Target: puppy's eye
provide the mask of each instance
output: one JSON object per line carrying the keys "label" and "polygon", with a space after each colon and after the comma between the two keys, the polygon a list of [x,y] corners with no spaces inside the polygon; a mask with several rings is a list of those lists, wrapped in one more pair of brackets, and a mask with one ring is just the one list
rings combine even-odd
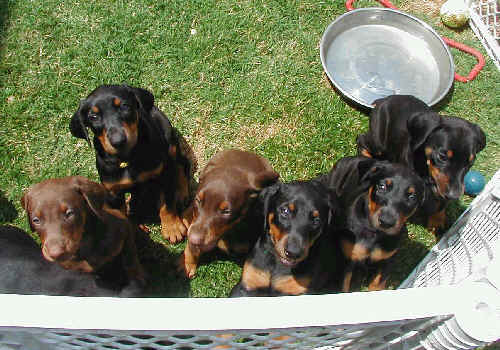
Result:
{"label": "puppy's eye", "polygon": [[279,211],[280,212],[280,216],[284,218],[288,218],[290,215],[290,209],[286,206],[282,207],[281,207]]}
{"label": "puppy's eye", "polygon": [[231,210],[228,208],[224,209],[221,209],[220,211],[222,215],[226,216],[230,216],[231,214]]}
{"label": "puppy's eye", "polygon": [[383,192],[387,190],[387,186],[385,182],[381,182],[377,184],[377,191]]}
{"label": "puppy's eye", "polygon": [[120,105],[120,109],[125,110],[123,111],[127,111],[130,110],[130,106],[127,104],[123,103]]}
{"label": "puppy's eye", "polygon": [[416,200],[417,196],[416,193],[408,193],[407,198],[410,200]]}
{"label": "puppy's eye", "polygon": [[440,151],[437,155],[436,157],[438,161],[442,162],[446,162],[448,160],[448,156],[447,156],[446,152],[442,151]]}
{"label": "puppy's eye", "polygon": [[67,209],[64,215],[65,215],[65,218],[68,219],[74,216],[75,214],[75,212],[71,209]]}
{"label": "puppy's eye", "polygon": [[90,113],[89,111],[88,118],[91,121],[96,121],[98,119],[98,115],[91,111]]}
{"label": "puppy's eye", "polygon": [[39,225],[41,224],[41,220],[37,217],[33,217],[32,220],[31,220],[34,225]]}
{"label": "puppy's eye", "polygon": [[319,226],[321,222],[321,219],[318,217],[313,217],[312,222],[314,226]]}

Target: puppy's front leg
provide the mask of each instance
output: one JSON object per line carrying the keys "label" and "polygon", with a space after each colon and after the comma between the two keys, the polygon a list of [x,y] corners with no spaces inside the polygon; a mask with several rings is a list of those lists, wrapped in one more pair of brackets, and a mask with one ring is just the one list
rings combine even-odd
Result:
{"label": "puppy's front leg", "polygon": [[442,234],[442,232],[446,225],[446,213],[444,208],[436,213],[429,216],[427,223],[427,229],[432,232],[435,236],[435,237],[439,239]]}
{"label": "puppy's front leg", "polygon": [[350,292],[351,283],[354,267],[352,263],[350,262],[348,262],[346,267],[344,271],[344,274],[342,282],[342,291],[345,292]]}
{"label": "puppy's front leg", "polygon": [[201,253],[201,251],[193,246],[188,242],[184,251],[179,258],[177,266],[177,270],[181,273],[183,273],[186,277],[190,279],[195,276],[197,267]]}
{"label": "puppy's front leg", "polygon": [[81,260],[77,261],[73,260],[70,260],[62,262],[59,264],[64,268],[68,270],[79,271],[87,273],[90,273],[95,272],[96,269],[92,266],[91,266],[87,260]]}
{"label": "puppy's front leg", "polygon": [[122,262],[128,278],[130,282],[135,280],[139,282],[142,286],[146,286],[146,274],[139,260],[136,244],[135,242],[136,238],[136,232],[139,233],[139,228],[134,229],[135,228],[131,228],[131,232],[126,238],[122,250]]}
{"label": "puppy's front leg", "polygon": [[183,240],[183,239],[187,234],[187,228],[178,214],[176,207],[175,200],[171,203],[167,203],[165,196],[166,195],[162,193],[160,196],[160,205],[159,214],[161,222],[161,229],[162,237],[168,240],[172,243],[177,243]]}

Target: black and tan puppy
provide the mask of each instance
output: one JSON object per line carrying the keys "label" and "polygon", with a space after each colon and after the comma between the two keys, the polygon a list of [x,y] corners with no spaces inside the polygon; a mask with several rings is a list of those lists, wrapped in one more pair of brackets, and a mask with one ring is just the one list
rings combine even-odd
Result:
{"label": "black and tan puppy", "polygon": [[335,263],[332,237],[328,234],[336,204],[333,196],[329,196],[329,190],[323,185],[315,180],[306,182],[278,183],[263,190],[259,196],[261,203],[262,222],[261,233],[255,245],[244,264],[241,280],[233,289],[231,293],[231,297],[256,296],[297,295],[320,292],[327,284],[335,268]]}
{"label": "black and tan puppy", "polygon": [[47,261],[43,256],[37,243],[25,232],[15,227],[6,225],[0,227],[0,294],[27,294],[81,296],[122,297],[138,297],[142,295],[142,287],[138,284],[129,284],[123,288],[95,275],[65,269],[57,264]]}
{"label": "black and tan puppy", "polygon": [[346,292],[350,290],[352,274],[358,267],[376,271],[369,285],[370,290],[384,289],[393,257],[398,250],[402,239],[407,235],[406,222],[415,212],[424,199],[424,184],[422,179],[414,172],[406,166],[362,157],[346,157],[337,162],[329,174],[321,177],[321,181],[330,187],[338,197],[339,205],[335,218],[335,235],[340,241],[338,257],[343,257],[341,264],[344,269],[341,289]]}
{"label": "black and tan puppy", "polygon": [[426,184],[426,202],[421,208],[418,214],[430,230],[436,233],[446,225],[445,208],[448,201],[457,199],[464,193],[464,177],[474,162],[477,154],[485,147],[486,140],[485,135],[479,126],[457,117],[442,116],[430,109],[425,103],[413,96],[401,95],[394,95],[375,101],[375,106],[370,116],[369,128],[368,132],[359,136],[357,141],[359,154],[368,157],[404,164],[416,171]]}
{"label": "black and tan puppy", "polygon": [[49,179],[34,185],[28,189],[21,199],[21,203],[27,213],[31,229],[40,236],[42,254],[46,260],[56,263],[66,269],[97,274],[106,270],[109,265],[116,266],[115,274],[125,276],[124,284],[132,283],[145,284],[145,274],[138,258],[135,243],[135,236],[138,230],[136,225],[132,224],[120,210],[109,207],[108,202],[110,195],[102,185],[79,176],[54,179]]}
{"label": "black and tan puppy", "polygon": [[160,217],[163,237],[174,243],[183,239],[188,231],[182,220],[181,215],[190,198],[192,176],[195,170],[194,161],[191,150],[185,141],[162,112],[154,104],[154,97],[149,91],[124,85],[104,85],[95,89],[82,102],[70,121],[70,131],[75,137],[84,138],[90,143],[87,128],[91,129],[94,135],[93,144],[95,149],[97,169],[102,183],[116,198],[114,207],[124,207],[125,203],[124,193],[130,192],[131,196],[129,204],[129,216],[139,223],[143,222],[151,216]]}
{"label": "black and tan puppy", "polygon": [[254,219],[252,219],[252,208],[260,191],[267,186],[277,181],[279,174],[274,171],[267,160],[253,153],[232,149],[218,152],[208,163],[201,173],[199,184],[194,201],[186,212],[185,218],[188,226],[188,242],[184,251],[179,260],[179,269],[189,278],[194,277],[198,263],[201,254],[209,251],[217,247],[230,255],[239,254],[246,254],[253,246],[258,236]]}

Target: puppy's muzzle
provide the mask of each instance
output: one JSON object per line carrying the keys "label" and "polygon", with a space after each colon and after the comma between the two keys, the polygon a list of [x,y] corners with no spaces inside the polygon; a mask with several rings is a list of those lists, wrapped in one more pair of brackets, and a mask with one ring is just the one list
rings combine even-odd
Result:
{"label": "puppy's muzzle", "polygon": [[109,129],[108,128],[107,135],[110,143],[115,149],[119,150],[125,147],[127,143],[127,138],[123,130],[113,127]]}

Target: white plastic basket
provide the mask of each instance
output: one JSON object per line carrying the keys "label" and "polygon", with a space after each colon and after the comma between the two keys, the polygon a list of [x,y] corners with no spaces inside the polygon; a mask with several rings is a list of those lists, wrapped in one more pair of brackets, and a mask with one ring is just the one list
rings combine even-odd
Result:
{"label": "white plastic basket", "polygon": [[227,348],[240,349],[312,349],[320,350],[346,349],[470,349],[500,339],[500,169],[482,192],[402,285],[402,289],[329,295],[265,298],[212,299],[204,298],[173,298],[130,299],[0,295],[0,350],[25,349],[139,349],[143,350]]}
{"label": "white plastic basket", "polygon": [[500,4],[498,0],[468,0],[469,6],[470,21],[469,22],[471,27],[485,48],[499,70],[500,70]]}

